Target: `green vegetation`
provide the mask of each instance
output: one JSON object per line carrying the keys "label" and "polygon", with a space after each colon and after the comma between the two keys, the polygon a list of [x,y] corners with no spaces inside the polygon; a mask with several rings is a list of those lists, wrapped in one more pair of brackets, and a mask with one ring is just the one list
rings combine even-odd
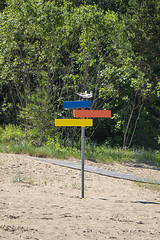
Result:
{"label": "green vegetation", "polygon": [[[39,147],[35,145],[36,139],[35,134],[30,134],[30,138],[26,144],[25,139],[25,132],[18,127],[12,127],[11,125],[4,129],[0,129],[1,133],[0,152],[22,154],[27,154],[33,156],[41,157],[54,158],[54,157],[59,158],[68,159],[72,157],[79,159],[81,158],[81,151],[80,142],[77,142],[74,147],[70,146],[71,147],[64,147],[64,145],[61,145],[59,139],[48,138],[43,146]],[[85,148],[85,158],[92,161],[99,162],[113,162],[113,161],[121,163],[126,162],[133,162],[151,164],[151,165],[160,166],[160,151],[156,150],[146,150],[142,149],[138,150],[132,150],[121,148],[112,148],[106,145],[91,144],[90,141],[86,141]],[[37,135],[37,141],[40,139]],[[21,135],[21,137],[18,136]]]}
{"label": "green vegetation", "polygon": [[[160,76],[159,72],[160,66],[160,21],[159,12],[160,0],[129,0],[125,1],[115,0],[76,1],[72,0],[47,1],[39,0],[3,0],[0,4],[0,114],[0,122],[1,148],[5,148],[5,151],[14,151],[12,145],[17,152],[27,152],[32,154],[53,156],[53,150],[55,156],[63,157],[72,156],[79,157],[80,153],[79,146],[80,132],[79,128],[54,128],[54,118],[73,118],[72,110],[64,111],[62,105],[63,101],[80,100],[75,92],[93,91],[92,109],[112,109],[112,119],[94,119],[94,126],[86,130],[87,145],[86,146],[86,157],[98,160],[128,158],[132,159],[141,158],[140,162],[145,158],[148,163],[158,164],[158,159],[160,147]],[[125,149],[141,149],[147,149],[147,151],[134,151]]]}
{"label": "green vegetation", "polygon": [[149,183],[139,183],[141,182],[137,183],[138,186],[142,188],[146,188],[150,190],[155,192],[155,191],[159,192],[160,190],[160,185],[159,184]]}
{"label": "green vegetation", "polygon": [[[97,162],[113,162],[113,161],[121,163],[126,162],[130,163],[131,162],[143,163],[158,166],[160,166],[160,152],[158,151],[148,150],[126,150],[119,148],[113,148],[101,145],[102,146],[91,147],[90,145],[86,145],[85,154],[85,159],[86,159]],[[0,145],[0,152],[10,153],[23,154],[27,154],[31,156],[43,157],[50,158],[57,158],[68,159],[72,157],[79,159],[81,158],[81,153],[80,149],[76,148],[77,147],[72,148],[56,147],[55,147],[54,143],[52,146],[48,147],[47,146],[41,147],[36,147],[32,145],[26,144],[21,144],[17,145],[12,144],[10,145]]]}

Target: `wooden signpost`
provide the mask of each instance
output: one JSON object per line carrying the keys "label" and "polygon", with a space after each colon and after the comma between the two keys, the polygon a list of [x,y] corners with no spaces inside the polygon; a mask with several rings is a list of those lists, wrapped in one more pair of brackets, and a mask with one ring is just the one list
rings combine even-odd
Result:
{"label": "wooden signpost", "polygon": [[88,126],[93,126],[93,119],[84,119],[87,118],[110,118],[111,116],[111,111],[109,110],[85,110],[84,108],[90,108],[91,106],[91,101],[70,101],[66,102],[63,102],[63,107],[64,109],[77,108],[82,108],[81,110],[73,110],[73,116],[82,119],[55,119],[55,126],[80,126],[81,128],[81,156],[82,160],[81,175],[81,197],[84,198],[84,147],[85,131],[85,127]]}

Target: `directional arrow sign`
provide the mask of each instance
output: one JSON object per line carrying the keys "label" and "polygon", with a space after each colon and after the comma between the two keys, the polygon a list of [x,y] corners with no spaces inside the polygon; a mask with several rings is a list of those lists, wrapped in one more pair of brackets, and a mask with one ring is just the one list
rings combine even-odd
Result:
{"label": "directional arrow sign", "polygon": [[82,173],[82,182],[81,195],[83,199],[84,197],[84,152],[85,132],[85,127],[88,126],[93,126],[93,119],[85,119],[88,118],[110,118],[111,116],[111,110],[85,110],[85,108],[90,108],[91,106],[91,101],[70,101],[66,102],[63,102],[63,107],[64,109],[77,108],[83,108],[80,110],[73,110],[73,113],[74,117],[78,117],[82,119],[55,119],[55,126],[80,126],[81,128],[81,149],[82,165],[81,169]]}
{"label": "directional arrow sign", "polygon": [[93,119],[55,119],[55,126],[78,126],[82,127],[89,126],[93,126]]}
{"label": "directional arrow sign", "polygon": [[67,102],[63,102],[63,108],[68,108],[66,109],[71,108],[90,108],[91,106],[91,101],[69,101]]}
{"label": "directional arrow sign", "polygon": [[111,110],[73,110],[73,116],[76,117],[82,117],[82,118],[86,117],[101,118],[111,118]]}

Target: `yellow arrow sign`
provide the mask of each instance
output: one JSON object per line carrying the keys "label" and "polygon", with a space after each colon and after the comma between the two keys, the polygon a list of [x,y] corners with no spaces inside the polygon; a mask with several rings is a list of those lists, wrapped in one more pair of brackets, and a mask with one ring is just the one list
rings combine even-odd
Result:
{"label": "yellow arrow sign", "polygon": [[55,126],[79,126],[83,127],[88,126],[93,126],[93,119],[55,119]]}

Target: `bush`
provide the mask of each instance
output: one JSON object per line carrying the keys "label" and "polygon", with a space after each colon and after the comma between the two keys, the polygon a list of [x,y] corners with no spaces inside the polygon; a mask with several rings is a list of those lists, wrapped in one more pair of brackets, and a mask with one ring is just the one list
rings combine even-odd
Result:
{"label": "bush", "polygon": [[0,127],[0,143],[5,144],[15,144],[26,143],[31,144],[35,146],[38,146],[39,144],[39,133],[37,129],[35,128],[30,128],[27,130],[27,134],[25,131],[21,126],[16,126],[9,124],[10,125],[6,125],[4,128]]}
{"label": "bush", "polygon": [[25,133],[20,127],[14,126],[13,126],[9,124],[10,125],[6,125],[4,129],[2,128],[0,128],[0,142],[4,144],[9,143],[7,144],[12,143],[13,143],[13,142],[17,144],[23,141],[24,141],[25,137]]}

